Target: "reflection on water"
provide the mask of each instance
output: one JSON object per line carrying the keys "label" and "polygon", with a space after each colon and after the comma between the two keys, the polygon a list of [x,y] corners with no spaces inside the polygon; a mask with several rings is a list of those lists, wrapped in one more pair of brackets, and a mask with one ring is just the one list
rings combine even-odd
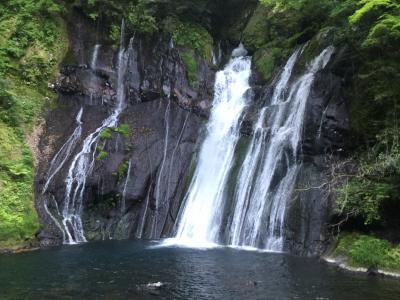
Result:
{"label": "reflection on water", "polygon": [[368,278],[364,275],[357,275],[338,270],[334,267],[313,259],[299,258],[281,254],[264,253],[226,248],[200,250],[185,248],[168,248],[152,247],[155,242],[123,241],[114,241],[73,246],[69,246],[43,251],[13,255],[0,255],[0,299],[168,299],[367,299],[397,299],[400,294],[400,282],[395,280]]}

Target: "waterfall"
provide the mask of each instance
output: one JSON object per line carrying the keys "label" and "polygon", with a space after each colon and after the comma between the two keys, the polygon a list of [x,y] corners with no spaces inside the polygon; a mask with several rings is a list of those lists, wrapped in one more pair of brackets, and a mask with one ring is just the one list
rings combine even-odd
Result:
{"label": "waterfall", "polygon": [[[254,129],[254,134],[246,155],[244,162],[239,173],[235,194],[235,204],[230,231],[230,244],[235,245],[240,245],[243,240],[244,233],[242,233],[243,227],[246,227],[246,223],[255,224],[258,222],[255,218],[251,219],[247,219],[249,216],[260,212],[262,204],[265,203],[264,198],[260,195],[254,195],[252,201],[250,201],[250,195],[254,190],[253,183],[253,179],[258,177],[257,171],[261,160],[265,154],[267,145],[266,144],[267,130],[264,126],[267,110],[267,105],[261,111]],[[284,96],[287,90],[287,85],[291,76],[294,67],[299,55],[300,50],[297,50],[289,59],[277,82],[271,101],[271,105],[276,105],[283,101]],[[253,241],[246,243],[246,246],[255,246],[252,236],[244,237]],[[253,212],[248,213],[249,209]],[[262,179],[259,183],[262,184]]]}
{"label": "waterfall", "polygon": [[219,230],[223,212],[223,193],[233,162],[235,148],[239,138],[240,124],[241,117],[248,102],[247,92],[249,88],[249,79],[251,72],[251,57],[239,56],[246,53],[242,46],[234,51],[235,55],[230,61],[223,71],[218,72],[216,76],[214,103],[207,129],[207,133],[199,154],[198,164],[184,202],[184,206],[181,212],[176,235],[179,242],[202,246],[211,243],[217,242]]}
{"label": "waterfall", "polygon": [[167,155],[169,143],[169,119],[171,103],[171,101],[169,98],[168,103],[165,112],[164,119],[165,125],[165,129],[164,146],[163,155],[158,174],[156,186],[156,215],[158,215],[158,211],[160,207],[161,201],[161,192],[160,194],[161,181],[165,179],[164,168],[165,170],[165,164],[167,159]]}
{"label": "waterfall", "polygon": [[127,172],[125,181],[123,189],[121,205],[120,212],[121,210],[121,214],[124,214],[126,210],[126,195],[127,189],[131,175],[132,162],[133,161],[129,160]]}
{"label": "waterfall", "polygon": [[[298,157],[298,153],[300,149],[307,102],[316,73],[325,67],[334,51],[334,47],[328,47],[316,58],[312,62],[303,75],[289,87],[288,85],[294,65],[300,53],[299,49],[290,57],[277,83],[269,105],[262,109],[255,129],[255,133],[249,148],[238,178],[234,202],[236,203],[230,228],[230,245],[259,248],[271,251],[282,251],[284,246],[284,226],[286,206],[290,199],[301,163]],[[264,125],[267,110],[269,114],[265,127]],[[280,178],[277,184],[275,178]]]}
{"label": "waterfall", "polygon": [[214,47],[212,53],[212,64],[216,66],[217,66],[221,63],[222,59],[221,41],[218,41],[217,45],[215,46]]}
{"label": "waterfall", "polygon": [[232,165],[234,152],[239,136],[240,118],[247,104],[246,94],[250,72],[250,58],[242,56],[247,53],[241,44],[233,53],[231,60],[224,70],[218,73],[215,86],[215,98],[210,120],[207,127],[207,135],[200,150],[198,164],[178,218],[176,233],[176,238],[166,244],[181,244],[200,247],[214,244],[224,241],[230,246],[261,249],[269,251],[284,251],[285,218],[287,205],[291,198],[302,162],[300,157],[302,136],[307,102],[317,72],[325,68],[334,51],[334,47],[328,47],[310,63],[305,72],[297,80],[292,79],[293,70],[302,52],[302,48],[296,50],[289,59],[276,81],[272,95],[259,113],[258,118],[254,125],[254,133],[237,176],[232,202],[232,209],[228,204],[224,192]]}
{"label": "waterfall", "polygon": [[76,117],[76,122],[77,126],[72,134],[51,161],[48,173],[46,182],[42,191],[42,195],[46,192],[52,180],[57,173],[61,170],[63,166],[70,156],[78,140],[81,136],[82,130],[82,122],[81,120],[83,112],[83,108],[81,108],[78,113]]}
{"label": "waterfall", "polygon": [[65,190],[64,203],[62,214],[63,219],[62,221],[65,231],[67,239],[63,243],[73,244],[75,243],[86,242],[81,217],[85,187],[87,178],[92,172],[94,167],[96,151],[95,150],[97,146],[101,132],[106,128],[116,127],[119,121],[119,117],[125,105],[124,101],[125,93],[124,79],[127,65],[128,54],[125,50],[123,42],[124,38],[124,24],[122,21],[121,30],[121,36],[120,49],[118,55],[118,59],[117,102],[109,117],[104,120],[100,126],[83,141],[82,147],[81,151],[76,154],[71,163],[65,182],[66,186]]}
{"label": "waterfall", "polygon": [[91,69],[94,70],[97,68],[97,63],[99,51],[101,46],[100,44],[96,44],[94,47],[92,55],[92,57],[90,65]]}

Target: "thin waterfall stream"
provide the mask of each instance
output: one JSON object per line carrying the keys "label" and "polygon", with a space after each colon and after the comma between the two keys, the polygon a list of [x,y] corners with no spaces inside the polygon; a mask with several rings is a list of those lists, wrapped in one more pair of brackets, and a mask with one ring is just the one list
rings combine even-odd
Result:
{"label": "thin waterfall stream", "polygon": [[[119,117],[125,106],[125,87],[124,83],[129,53],[132,46],[132,38],[127,51],[124,46],[124,21],[121,26],[121,38],[117,69],[118,70],[117,87],[117,101],[111,113],[96,130],[87,136],[82,143],[82,148],[73,158],[69,167],[65,182],[65,190],[61,214],[62,220],[62,232],[65,244],[72,244],[86,242],[81,216],[82,212],[84,195],[87,177],[92,173],[96,158],[96,148],[99,141],[101,132],[106,128],[112,128],[117,126],[119,121]],[[53,160],[59,160],[58,156],[63,157],[62,161],[57,166],[50,176],[44,190],[46,190],[51,179],[57,171],[61,169],[63,163],[65,163],[72,148],[75,144],[81,133],[81,122],[82,108],[77,117],[78,127],[66,143]],[[96,67],[96,62],[100,45],[95,45],[92,62],[92,67]]]}

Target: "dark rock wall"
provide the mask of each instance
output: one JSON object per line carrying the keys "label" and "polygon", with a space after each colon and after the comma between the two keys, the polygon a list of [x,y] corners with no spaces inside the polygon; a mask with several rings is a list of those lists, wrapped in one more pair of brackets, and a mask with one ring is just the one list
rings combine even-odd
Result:
{"label": "dark rock wall", "polygon": [[[169,37],[160,36],[152,39],[137,37],[133,40],[124,81],[127,107],[120,116],[120,124],[129,124],[129,135],[113,132],[103,143],[107,158],[96,160],[93,171],[87,179],[84,197],[83,221],[86,237],[91,240],[98,239],[139,237],[146,238],[158,238],[169,234],[172,230],[184,189],[184,182],[195,150],[200,128],[208,114],[213,89],[214,75],[205,61],[199,61],[198,88],[191,87],[187,80],[185,67],[180,58],[179,50],[171,47]],[[87,136],[98,128],[111,111],[117,96],[117,51],[100,40],[92,40],[96,35],[93,25],[77,12],[70,20],[70,31],[71,51],[68,64],[61,66],[60,75],[55,85],[59,98],[57,106],[47,112],[45,131],[41,137],[41,155],[36,178],[36,205],[44,227],[39,236],[43,245],[60,244],[62,236],[60,231],[45,209],[46,202],[50,212],[58,218],[57,207],[62,210],[65,188],[65,179],[72,159],[82,148],[82,142]],[[83,131],[81,137],[74,147],[72,154],[59,173],[55,176],[46,193],[42,192],[51,160],[76,128],[75,116],[83,106]],[[96,70],[89,68],[95,43],[101,44]],[[117,174],[123,164],[127,165],[131,163],[128,182],[126,166],[122,177]],[[122,212],[120,208],[123,199],[126,203],[126,209]],[[128,48],[129,36],[124,42]]]}
{"label": "dark rock wall", "polygon": [[343,94],[343,88],[346,82],[339,74],[337,70],[346,54],[345,49],[337,48],[327,67],[316,75],[307,104],[306,119],[305,118],[301,155],[303,163],[297,180],[291,202],[288,207],[286,219],[286,247],[292,253],[300,255],[319,255],[325,251],[329,243],[332,232],[328,225],[329,220],[333,213],[335,205],[335,195],[331,185],[331,170],[333,162],[339,161],[347,155],[349,147],[348,143],[349,127],[347,101]]}

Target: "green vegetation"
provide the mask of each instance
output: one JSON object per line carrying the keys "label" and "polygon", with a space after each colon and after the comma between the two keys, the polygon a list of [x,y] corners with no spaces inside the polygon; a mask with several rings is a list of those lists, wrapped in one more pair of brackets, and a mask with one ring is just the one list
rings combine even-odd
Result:
{"label": "green vegetation", "polygon": [[111,136],[112,132],[110,128],[106,128],[102,130],[99,136],[100,136],[100,140],[102,140],[103,141],[108,139],[112,137]]}
{"label": "green vegetation", "polygon": [[97,161],[101,161],[107,158],[108,157],[108,153],[103,149],[98,149],[96,159]]}
{"label": "green vegetation", "polygon": [[197,61],[193,50],[188,50],[190,51],[184,52],[181,55],[182,61],[183,61],[186,67],[187,74],[190,85],[194,86],[196,83],[198,67]]}
{"label": "green vegetation", "polygon": [[130,130],[128,124],[121,124],[120,126],[112,128],[104,128],[101,132],[99,136],[100,136],[100,140],[103,141],[110,139],[113,132],[123,135],[124,137],[128,137],[130,132]]}
{"label": "green vegetation", "polygon": [[130,129],[128,124],[121,124],[120,126],[113,128],[113,131],[124,136],[124,137],[128,137],[130,133]]}
{"label": "green vegetation", "polygon": [[118,181],[125,177],[127,173],[129,166],[129,161],[127,160],[123,160],[120,165],[119,165],[117,169],[113,174],[113,175],[117,177]]}
{"label": "green vegetation", "polygon": [[395,205],[400,203],[400,156],[399,133],[397,129],[396,131],[385,129],[382,134],[377,136],[377,143],[368,151],[359,155],[358,160],[359,167],[357,173],[351,176],[344,186],[339,189],[338,205],[341,214],[361,218],[366,226],[375,223],[379,223],[384,226],[389,224],[391,220],[389,216],[391,211]]}
{"label": "green vegetation", "polygon": [[62,9],[57,2],[50,0],[37,1],[31,0],[9,0],[0,2],[0,149],[0,247],[11,247],[33,237],[39,226],[33,203],[33,184],[34,168],[33,157],[26,141],[26,136],[30,134],[41,111],[44,104],[54,98],[54,94],[47,89],[47,84],[55,75],[59,63],[63,58],[68,46],[66,27],[59,15]]}
{"label": "green vegetation", "polygon": [[211,61],[212,55],[213,40],[211,36],[208,31],[201,26],[197,24],[187,23],[179,23],[173,31],[173,37],[176,44],[178,46],[194,50],[198,54],[209,61]]}
{"label": "green vegetation", "polygon": [[343,255],[348,257],[348,265],[355,267],[366,267],[364,268],[375,267],[383,270],[392,271],[400,271],[400,246],[393,246],[388,241],[365,235],[362,235],[355,233],[345,234],[340,237],[338,246],[335,251],[334,255],[337,256]]}

